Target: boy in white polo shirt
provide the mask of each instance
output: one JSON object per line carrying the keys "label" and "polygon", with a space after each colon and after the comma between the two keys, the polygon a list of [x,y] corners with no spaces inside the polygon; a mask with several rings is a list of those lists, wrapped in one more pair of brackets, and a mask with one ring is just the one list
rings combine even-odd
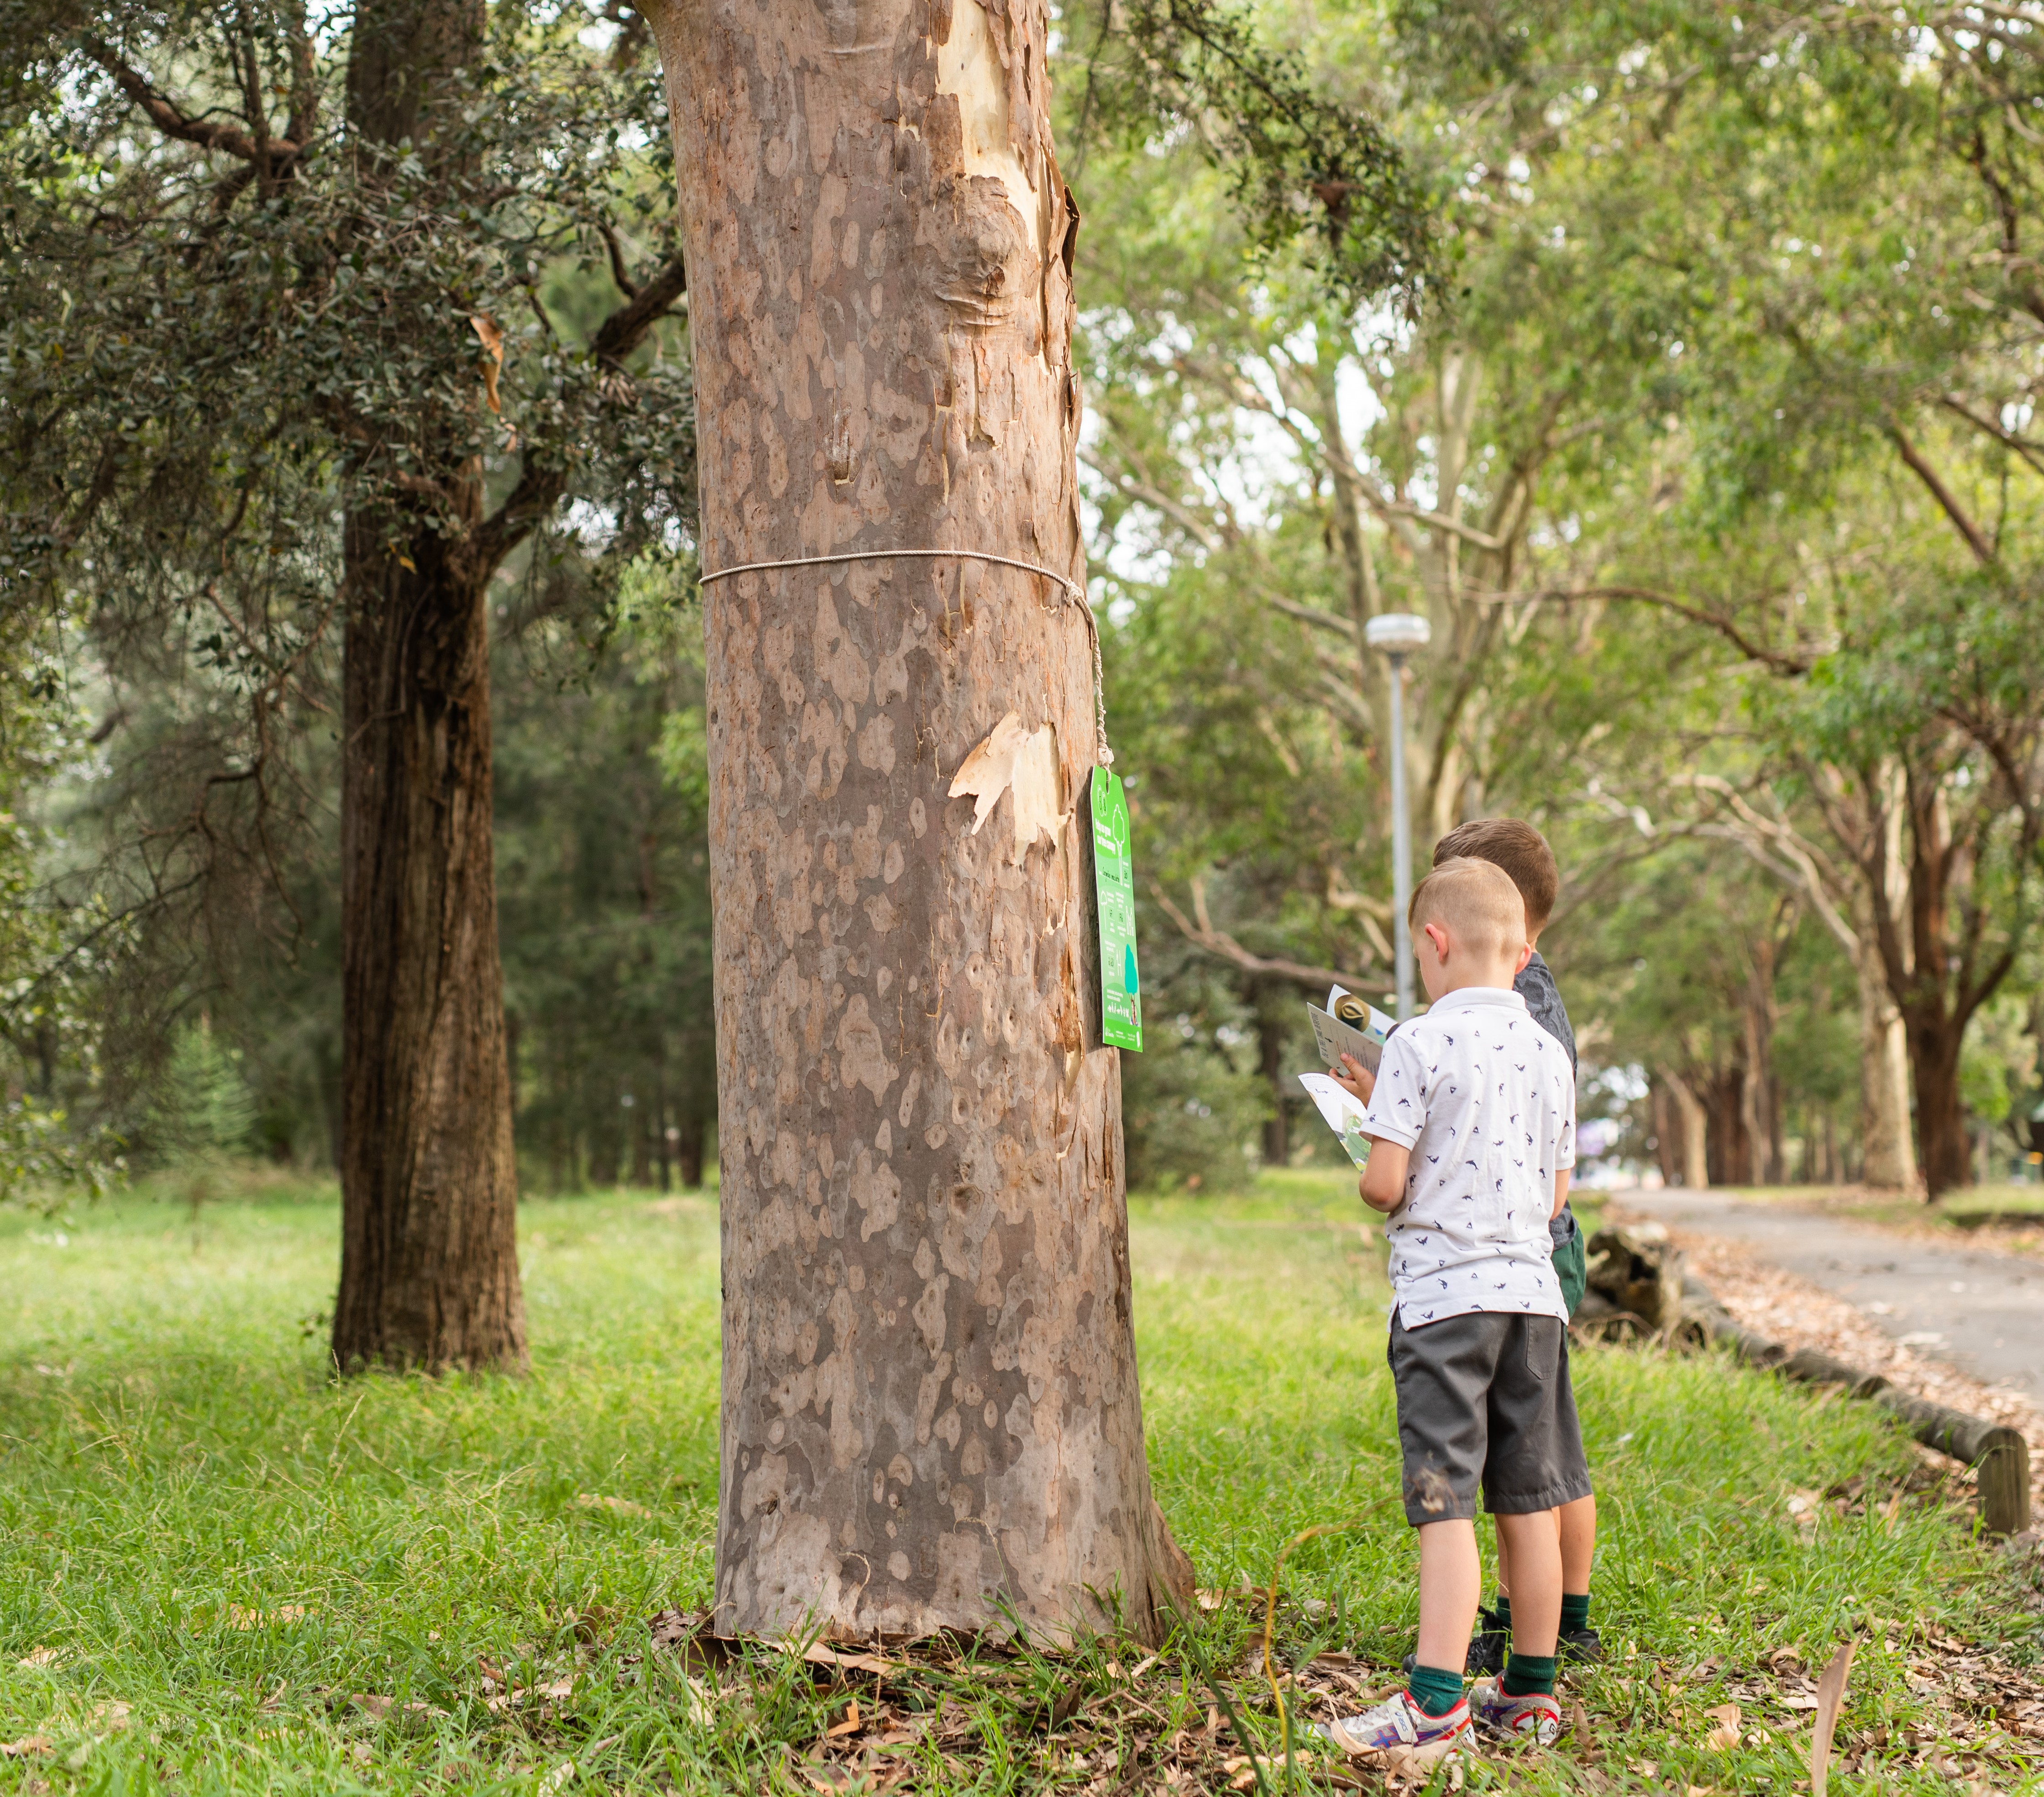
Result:
{"label": "boy in white polo shirt", "polygon": [[[1511,987],[1530,956],[1524,905],[1511,878],[1492,862],[1466,858],[1441,862],[1413,895],[1408,920],[1431,1009],[1391,1035],[1374,1080],[1364,1083],[1373,1149],[1359,1187],[1365,1202],[1386,1215],[1394,1298],[1389,1354],[1397,1387],[1406,1514],[1420,1537],[1420,1627],[1416,1661],[1405,1690],[1365,1713],[1321,1726],[1327,1743],[1389,1768],[1422,1766],[1466,1749],[1473,1726],[1546,1743],[1558,1734],[1559,1710],[1553,1695],[1562,1597],[1562,1561],[1552,1511],[1592,1490],[1566,1370],[1566,1306],[1552,1264],[1548,1222],[1565,1202],[1573,1156],[1574,1083],[1568,1056]],[[1463,1694],[1463,1662],[1481,1590],[1473,1520],[1479,1483],[1512,1563],[1512,1651],[1503,1674]]]}

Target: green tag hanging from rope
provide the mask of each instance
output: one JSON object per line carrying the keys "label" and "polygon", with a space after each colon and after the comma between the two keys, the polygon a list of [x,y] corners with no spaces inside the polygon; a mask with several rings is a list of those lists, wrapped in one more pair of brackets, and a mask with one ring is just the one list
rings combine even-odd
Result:
{"label": "green tag hanging from rope", "polygon": [[1128,808],[1122,780],[1103,766],[1096,766],[1091,772],[1089,798],[1098,929],[1102,1040],[1107,1045],[1137,1051],[1142,1049],[1141,1010],[1136,946],[1132,854]]}

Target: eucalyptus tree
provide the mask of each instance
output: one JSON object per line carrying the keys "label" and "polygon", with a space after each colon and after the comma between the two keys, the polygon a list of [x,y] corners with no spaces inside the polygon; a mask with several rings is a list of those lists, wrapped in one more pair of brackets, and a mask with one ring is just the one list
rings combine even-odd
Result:
{"label": "eucalyptus tree", "polygon": [[[159,895],[202,882],[229,837],[271,862],[300,803],[291,745],[308,729],[336,733],[341,748],[344,1250],[332,1348],[340,1364],[518,1365],[526,1355],[492,857],[489,595],[510,557],[574,516],[617,564],[682,546],[693,502],[686,362],[647,355],[686,287],[653,178],[665,153],[658,92],[582,42],[586,16],[451,0],[375,0],[322,17],[288,0],[225,10],[175,1],[101,11],[51,0],[9,0],[1,21],[0,397],[6,525],[0,575],[10,611],[76,607],[115,679],[188,675],[238,700],[240,725],[143,849]],[[574,333],[540,301],[538,277],[563,254],[607,264],[617,299],[587,334]]]}
{"label": "eucalyptus tree", "polygon": [[[1101,1622],[1116,1593],[1128,1626],[1154,1638],[1191,1580],[1149,1488],[1131,1322],[1117,1052],[1101,1043],[1085,788],[1108,758],[1074,460],[1084,402],[1070,348],[1079,216],[1052,148],[1048,6],[924,0],[830,10],[778,0],[740,16],[686,0],[648,8],[669,84],[696,348],[707,648],[706,749],[715,917],[724,1237],[724,1400],[717,1581],[719,1626],[778,1633],[813,1623],[840,1637],[1020,1625],[1059,1637]],[[1426,245],[1375,205],[1403,191],[1389,147],[1363,129],[1301,145],[1300,122],[1331,116],[1262,64],[1258,92],[1284,97],[1233,150],[1274,164],[1243,198],[1281,234],[1320,220],[1332,264],[1367,287],[1416,279]],[[1165,71],[1158,104],[1207,105],[1245,66],[1217,14],[1187,10],[1185,36],[1145,25]]]}

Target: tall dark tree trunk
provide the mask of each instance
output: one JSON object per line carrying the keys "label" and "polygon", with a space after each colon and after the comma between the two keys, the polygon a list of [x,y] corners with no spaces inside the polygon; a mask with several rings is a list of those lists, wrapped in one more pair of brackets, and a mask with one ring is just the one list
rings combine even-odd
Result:
{"label": "tall dark tree trunk", "polygon": [[1711,1185],[1745,1185],[1753,1183],[1753,1140],[1746,1125],[1747,1073],[1742,1064],[1737,1064],[1714,1076],[1707,1091],[1709,1118],[1707,1157]]}
{"label": "tall dark tree trunk", "polygon": [[1927,1191],[1933,1201],[1944,1192],[1973,1183],[1973,1168],[1965,1109],[1960,1091],[1959,1067],[1962,1031],[1935,1025],[1944,1020],[1924,1018],[1911,1029],[1911,1060],[1915,1075],[1920,1161]]}
{"label": "tall dark tree trunk", "polygon": [[336,1363],[425,1367],[522,1365],[526,1340],[515,1245],[516,1181],[494,879],[487,635],[482,592],[464,587],[434,553],[434,537],[416,538],[417,573],[387,559],[384,521],[355,518],[348,526],[353,605],[346,637],[343,827],[344,994],[343,1260],[332,1341]]}
{"label": "tall dark tree trunk", "polygon": [[[1265,1165],[1281,1168],[1289,1164],[1289,1140],[1288,1104],[1282,1064],[1284,1047],[1288,1038],[1284,1019],[1276,1014],[1276,1006],[1268,994],[1258,993],[1258,1025],[1260,1072],[1269,1086],[1271,1110],[1262,1126],[1262,1157]],[[1296,995],[1288,987],[1285,996],[1291,999],[1290,1010],[1297,1010]]]}
{"label": "tall dark tree trunk", "polygon": [[706,1133],[704,1119],[699,1112],[690,1110],[682,1112],[678,1122],[678,1139],[676,1145],[680,1182],[684,1189],[697,1190],[702,1186]]}
{"label": "tall dark tree trunk", "polygon": [[[459,533],[388,508],[345,520],[346,624],[343,783],[344,1087],[342,1268],[332,1344],[338,1365],[522,1367],[527,1345],[515,1245],[516,1177],[494,889],[486,580]],[[368,146],[412,144],[450,180],[461,171],[433,162],[434,107],[457,92],[450,77],[480,51],[484,13],[476,0],[368,0],[355,13],[347,97],[351,125]],[[440,472],[457,524],[471,533],[481,518],[481,470],[466,461]]]}
{"label": "tall dark tree trunk", "polygon": [[1074,454],[1080,414],[1070,277],[1077,218],[1050,148],[1046,0],[764,0],[747,10],[663,0],[649,6],[671,99],[693,312],[705,568],[865,550],[870,560],[747,574],[705,584],[724,1310],[716,1626],[740,1633],[816,1629],[836,1639],[1025,1628],[1055,1640],[1109,1617],[1154,1640],[1191,1580],[1151,1496],[1135,1367],[1116,1052],[1092,1045],[1097,999],[1084,968],[1090,922],[1081,791],[1097,757],[1088,618],[1055,580],[975,559],[887,560],[889,549],[974,550],[1084,577]]}

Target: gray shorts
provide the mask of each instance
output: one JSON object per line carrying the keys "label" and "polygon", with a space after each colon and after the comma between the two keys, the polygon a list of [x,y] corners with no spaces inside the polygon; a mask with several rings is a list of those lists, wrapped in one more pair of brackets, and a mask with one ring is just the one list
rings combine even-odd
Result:
{"label": "gray shorts", "polygon": [[1489,1511],[1508,1514],[1538,1513],[1590,1495],[1592,1489],[1569,1376],[1566,1326],[1557,1318],[1500,1312],[1470,1312],[1407,1331],[1393,1309],[1388,1353],[1397,1394],[1406,1515],[1412,1525],[1474,1517],[1479,1481]]}

